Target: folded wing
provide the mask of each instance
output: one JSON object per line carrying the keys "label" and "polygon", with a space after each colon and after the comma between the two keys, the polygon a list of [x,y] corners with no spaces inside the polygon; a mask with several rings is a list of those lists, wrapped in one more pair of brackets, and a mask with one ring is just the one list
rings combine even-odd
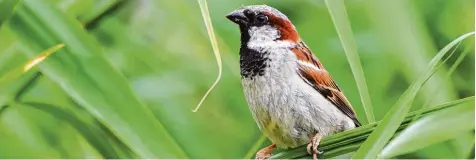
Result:
{"label": "folded wing", "polygon": [[291,50],[297,55],[298,61],[298,72],[303,80],[314,88],[321,94],[325,97],[347,116],[353,120],[356,126],[361,126],[351,105],[335,82],[333,80],[328,72],[324,68],[320,62],[314,56],[308,47],[303,43],[305,42],[300,42],[296,47]]}

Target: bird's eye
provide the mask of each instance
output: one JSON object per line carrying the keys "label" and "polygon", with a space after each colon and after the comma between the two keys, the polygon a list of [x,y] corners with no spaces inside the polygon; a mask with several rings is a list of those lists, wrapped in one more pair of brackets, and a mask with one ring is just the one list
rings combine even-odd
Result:
{"label": "bird's eye", "polygon": [[263,15],[260,15],[256,17],[257,22],[258,22],[262,23],[267,21],[268,19],[268,17]]}

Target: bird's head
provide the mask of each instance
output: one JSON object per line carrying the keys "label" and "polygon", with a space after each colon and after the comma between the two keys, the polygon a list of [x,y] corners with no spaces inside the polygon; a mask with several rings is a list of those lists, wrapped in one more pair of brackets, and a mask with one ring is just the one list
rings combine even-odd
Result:
{"label": "bird's head", "polygon": [[266,5],[252,5],[248,6],[242,7],[228,14],[226,17],[233,22],[239,25],[241,33],[241,39],[242,45],[278,45],[277,48],[280,45],[284,45],[293,43],[294,44],[300,41],[300,38],[294,26],[290,21],[287,16],[282,13],[276,9]]}

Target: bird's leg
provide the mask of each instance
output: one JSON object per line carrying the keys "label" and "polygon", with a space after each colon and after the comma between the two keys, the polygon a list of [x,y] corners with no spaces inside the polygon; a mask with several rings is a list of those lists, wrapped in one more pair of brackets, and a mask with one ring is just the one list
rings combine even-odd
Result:
{"label": "bird's leg", "polygon": [[318,155],[323,153],[324,152],[320,151],[317,149],[322,137],[318,132],[317,134],[316,134],[312,137],[310,142],[307,146],[307,152],[312,155],[313,155],[313,160],[317,160],[317,157]]}
{"label": "bird's leg", "polygon": [[274,144],[271,145],[266,147],[260,150],[256,153],[256,157],[255,159],[259,160],[263,160],[268,158],[271,157],[272,154],[271,153],[272,150],[276,149],[276,145]]}

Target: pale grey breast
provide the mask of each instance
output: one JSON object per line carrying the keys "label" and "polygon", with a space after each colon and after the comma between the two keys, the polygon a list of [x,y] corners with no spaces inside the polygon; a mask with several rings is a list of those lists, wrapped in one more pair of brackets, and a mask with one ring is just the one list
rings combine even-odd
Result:
{"label": "pale grey breast", "polygon": [[251,77],[243,77],[242,82],[244,93],[253,116],[259,127],[270,140],[280,148],[291,148],[308,143],[311,136],[319,132],[321,135],[325,136],[355,127],[353,121],[344,114],[336,107],[313,88],[302,80],[297,73],[297,58],[286,45],[282,47],[268,48],[264,49],[267,53],[262,55],[265,60],[265,64],[261,74],[256,74]]}

